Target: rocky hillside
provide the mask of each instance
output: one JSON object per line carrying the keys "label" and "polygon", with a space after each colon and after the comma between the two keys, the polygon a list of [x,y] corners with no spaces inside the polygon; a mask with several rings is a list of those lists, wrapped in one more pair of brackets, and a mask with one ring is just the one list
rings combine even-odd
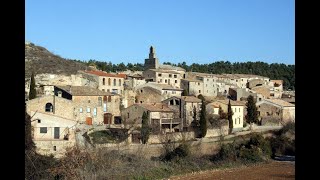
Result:
{"label": "rocky hillside", "polygon": [[67,75],[76,74],[78,70],[84,70],[88,68],[85,64],[65,59],[48,51],[45,47],[37,46],[32,43],[25,43],[25,76],[26,78],[31,76],[31,72],[33,71],[37,74],[49,73],[56,74],[60,74]]}

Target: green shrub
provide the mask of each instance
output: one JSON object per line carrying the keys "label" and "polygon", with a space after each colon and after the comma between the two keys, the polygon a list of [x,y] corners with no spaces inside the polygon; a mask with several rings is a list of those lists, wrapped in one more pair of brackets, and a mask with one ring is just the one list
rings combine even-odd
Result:
{"label": "green shrub", "polygon": [[245,161],[254,162],[258,162],[263,160],[262,158],[263,154],[261,149],[260,148],[256,146],[252,146],[251,148],[245,148],[244,146],[240,148],[239,154],[239,158],[240,158]]}
{"label": "green shrub", "polygon": [[178,158],[182,158],[186,157],[190,155],[190,148],[188,144],[184,143],[180,145],[172,151],[166,151],[165,154],[164,154],[159,158],[165,161],[169,161],[176,160]]}

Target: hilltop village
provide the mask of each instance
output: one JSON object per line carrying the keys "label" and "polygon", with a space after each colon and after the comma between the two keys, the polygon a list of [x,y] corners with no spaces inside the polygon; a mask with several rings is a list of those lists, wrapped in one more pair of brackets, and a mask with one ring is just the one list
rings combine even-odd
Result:
{"label": "hilltop village", "polygon": [[[100,145],[121,143],[126,144],[142,144],[141,131],[144,113],[150,129],[150,135],[147,144],[154,144],[163,142],[160,137],[166,134],[171,134],[178,140],[182,133],[186,139],[194,139],[198,138],[195,130],[199,123],[201,108],[205,105],[207,120],[207,129],[206,138],[217,137],[238,132],[249,131],[255,127],[282,126],[289,122],[295,122],[295,96],[294,91],[284,91],[282,80],[250,74],[210,74],[195,72],[188,72],[180,67],[159,64],[155,48],[150,46],[149,55],[144,64],[144,71],[110,73],[98,70],[93,67],[88,70],[79,70],[77,74],[68,75],[50,74],[39,74],[35,78],[37,97],[30,100],[26,95],[26,112],[31,116],[32,136],[39,153],[44,154],[52,154],[58,157],[62,156],[68,147],[76,146],[86,148]],[[249,96],[253,97],[257,108],[258,116],[258,123],[248,124],[246,120],[247,110],[246,102]],[[233,113],[232,118],[232,130],[229,129],[229,122],[221,117],[223,113],[227,113],[229,102]],[[100,131],[108,132],[106,138],[95,138],[89,135]],[[25,83],[25,92],[29,95],[30,85],[30,77]]]}

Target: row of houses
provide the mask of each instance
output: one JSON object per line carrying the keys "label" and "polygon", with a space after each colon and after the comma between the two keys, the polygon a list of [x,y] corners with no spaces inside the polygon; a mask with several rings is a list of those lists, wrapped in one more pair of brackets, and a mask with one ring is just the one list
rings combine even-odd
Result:
{"label": "row of houses", "polygon": [[57,152],[75,144],[79,133],[83,133],[92,127],[107,128],[133,129],[141,127],[142,116],[145,111],[148,116],[148,120],[154,134],[193,131],[193,123],[199,120],[202,101],[197,96],[201,95],[207,97],[220,97],[220,99],[215,99],[206,105],[207,114],[219,115],[219,108],[227,112],[229,100],[233,111],[233,123],[234,131],[241,131],[244,124],[246,112],[246,97],[253,95],[257,101],[260,121],[266,124],[275,119],[281,122],[295,121],[295,105],[280,99],[283,92],[282,81],[269,79],[269,78],[255,75],[233,74],[211,74],[192,72],[187,72],[182,68],[169,65],[160,65],[155,53],[155,49],[151,46],[148,60],[145,60],[145,71],[132,73],[109,73],[97,70],[81,71],[72,77],[69,85],[52,84],[48,83],[42,86],[42,93],[36,98],[26,102],[27,113],[32,116],[33,138],[43,152]]}

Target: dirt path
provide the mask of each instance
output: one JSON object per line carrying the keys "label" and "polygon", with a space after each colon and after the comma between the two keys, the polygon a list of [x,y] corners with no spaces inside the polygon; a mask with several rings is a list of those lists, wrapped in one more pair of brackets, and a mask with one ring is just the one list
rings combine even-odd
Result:
{"label": "dirt path", "polygon": [[273,161],[266,164],[260,164],[255,166],[235,168],[220,170],[210,170],[192,174],[188,174],[180,176],[174,176],[169,179],[172,180],[204,180],[221,179],[228,180],[226,179],[237,180],[241,179],[250,180],[265,180],[263,179],[270,180],[268,179],[274,180],[291,179],[295,179],[295,162],[285,162]]}

